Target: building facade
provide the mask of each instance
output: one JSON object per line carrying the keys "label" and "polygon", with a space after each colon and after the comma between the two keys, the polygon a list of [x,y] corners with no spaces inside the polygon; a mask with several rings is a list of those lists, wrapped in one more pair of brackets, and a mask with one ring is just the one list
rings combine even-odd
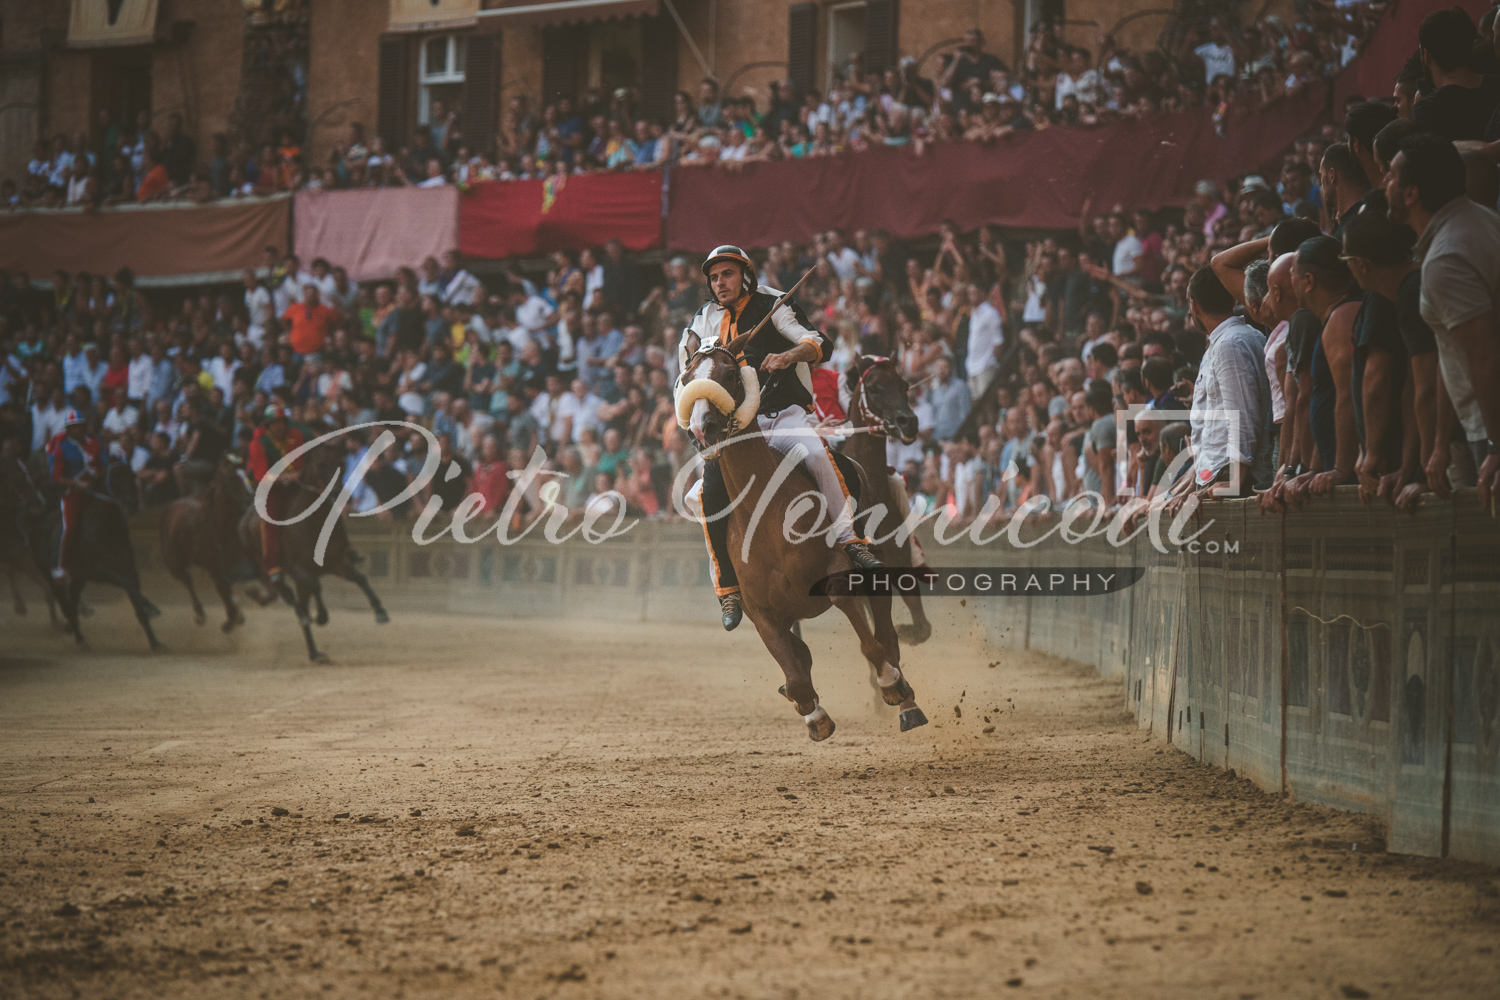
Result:
{"label": "building facade", "polygon": [[725,95],[764,94],[771,80],[790,80],[799,89],[826,88],[835,69],[859,52],[867,69],[884,70],[905,55],[919,59],[919,72],[930,77],[969,27],[983,30],[987,50],[1014,64],[1023,60],[1028,25],[1050,17],[1068,42],[1096,49],[1106,32],[1128,47],[1151,47],[1176,16],[1167,8],[1136,0],[830,0],[790,3],[785,0],[0,0],[0,177],[18,177],[38,140],[82,134],[97,148],[110,128],[132,130],[143,120],[161,132],[175,113],[205,159],[216,135],[253,146],[291,141],[315,168],[354,123],[397,143],[430,118],[436,102],[456,113],[471,149],[487,148],[512,97],[525,95],[533,111],[562,96],[580,97],[590,88],[635,88],[643,113],[668,119],[676,90],[695,94],[704,77],[718,80]]}

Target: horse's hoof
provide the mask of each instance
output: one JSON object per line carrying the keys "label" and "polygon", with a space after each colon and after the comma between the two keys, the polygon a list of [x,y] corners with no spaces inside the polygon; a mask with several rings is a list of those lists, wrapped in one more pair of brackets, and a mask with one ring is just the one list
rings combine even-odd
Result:
{"label": "horse's hoof", "polygon": [[915,707],[900,712],[900,731],[905,732],[928,724],[928,719],[919,707]]}
{"label": "horse's hoof", "polygon": [[387,624],[390,620],[388,613],[383,608],[376,611],[375,616],[375,620],[377,624]]}
{"label": "horse's hoof", "polygon": [[27,606],[18,602],[13,607],[14,613],[19,616],[25,616],[27,613]]}
{"label": "horse's hoof", "polygon": [[329,619],[328,611],[324,610],[320,610],[314,622],[319,626],[324,626],[328,623]]}
{"label": "horse's hoof", "polygon": [[195,611],[193,616],[195,625],[200,626],[204,625],[206,621],[206,614],[201,611]]}
{"label": "horse's hoof", "polygon": [[905,678],[898,670],[896,682],[889,686],[880,685],[879,688],[882,699],[886,705],[896,706],[914,697],[914,692]]}
{"label": "horse's hoof", "polygon": [[813,714],[805,718],[811,741],[820,742],[829,738],[834,734],[836,727],[834,720],[820,706]]}
{"label": "horse's hoof", "polygon": [[930,623],[925,622],[921,625],[913,624],[903,624],[895,626],[899,642],[909,645],[915,645],[924,642],[930,637],[932,630]]}
{"label": "horse's hoof", "polygon": [[325,653],[320,651],[314,654],[311,654],[309,658],[311,662],[321,665],[328,665],[332,663],[331,658]]}
{"label": "horse's hoof", "polygon": [[167,646],[159,641],[153,641],[150,646],[151,651],[154,653],[162,653],[167,651]]}
{"label": "horse's hoof", "polygon": [[221,631],[226,634],[229,634],[239,623],[232,619],[230,619],[221,625]]}

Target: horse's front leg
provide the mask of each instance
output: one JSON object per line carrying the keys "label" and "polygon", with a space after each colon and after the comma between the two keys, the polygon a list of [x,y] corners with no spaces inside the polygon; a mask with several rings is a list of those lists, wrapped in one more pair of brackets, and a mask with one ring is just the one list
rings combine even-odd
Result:
{"label": "horse's front leg", "polygon": [[764,621],[760,615],[752,612],[750,616],[766,647],[783,671],[785,683],[779,691],[793,703],[807,727],[812,741],[822,741],[833,735],[836,727],[833,719],[819,703],[818,695],[811,681],[811,654],[805,644],[792,633],[790,623]]}

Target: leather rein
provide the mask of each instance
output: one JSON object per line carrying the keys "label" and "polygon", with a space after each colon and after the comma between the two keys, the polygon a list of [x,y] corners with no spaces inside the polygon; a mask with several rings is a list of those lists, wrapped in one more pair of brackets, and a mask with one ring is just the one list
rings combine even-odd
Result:
{"label": "leather rein", "polygon": [[866,355],[870,363],[860,375],[853,395],[856,406],[856,413],[868,433],[876,436],[887,437],[891,435],[891,427],[887,421],[873,412],[869,407],[865,387],[865,379],[875,369],[882,366],[889,366],[900,374],[894,361],[887,357]]}

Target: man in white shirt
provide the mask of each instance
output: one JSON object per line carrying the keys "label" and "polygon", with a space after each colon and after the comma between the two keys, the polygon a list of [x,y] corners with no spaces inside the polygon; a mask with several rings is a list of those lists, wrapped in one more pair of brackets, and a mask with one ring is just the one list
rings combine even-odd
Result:
{"label": "man in white shirt", "polygon": [[1112,257],[1112,272],[1115,276],[1138,283],[1140,279],[1139,261],[1144,249],[1140,240],[1129,230],[1124,213],[1113,213],[1108,217],[1107,228],[1108,237],[1115,242]]}
{"label": "man in white shirt", "polygon": [[585,428],[593,427],[597,432],[600,427],[598,412],[604,401],[589,391],[587,384],[581,379],[574,379],[569,392],[558,401],[555,417],[561,427],[562,441],[579,442]]}
{"label": "man in white shirt", "polygon": [[127,386],[127,396],[132,403],[138,406],[144,404],[149,396],[155,367],[155,363],[150,354],[145,351],[142,340],[137,337],[130,341],[131,356],[128,363]]}
{"label": "man in white shirt", "polygon": [[853,248],[848,246],[843,233],[838,230],[830,230],[827,235],[828,247],[827,257],[840,281],[853,280],[858,276],[860,264],[859,254]]}
{"label": "man in white shirt", "polygon": [[320,299],[324,304],[336,309],[338,308],[336,299],[338,290],[330,262],[320,256],[311,263],[311,282],[317,286],[320,294]]}
{"label": "man in white shirt", "polygon": [[513,306],[517,323],[526,330],[533,339],[540,337],[548,328],[557,322],[557,314],[550,303],[539,295],[529,294],[520,285],[511,285],[511,302]]}
{"label": "man in white shirt", "polygon": [[971,308],[966,369],[971,398],[978,399],[987,387],[999,362],[999,355],[1005,341],[1002,318],[998,307],[1002,293],[1001,286],[997,282],[985,298],[982,289],[978,284],[968,286]]}
{"label": "man in white shirt", "polygon": [[1234,313],[1236,301],[1211,268],[1205,266],[1193,275],[1188,289],[1190,318],[1208,335],[1208,345],[1195,382],[1191,413],[1195,487],[1203,500],[1216,495],[1215,490],[1226,489],[1225,495],[1249,496],[1256,484],[1270,485],[1271,477],[1271,393],[1264,362],[1265,337]]}
{"label": "man in white shirt", "polygon": [[112,405],[103,417],[101,439],[107,445],[111,444],[121,437],[127,429],[137,426],[139,414],[137,409],[129,404],[123,393],[118,390],[112,390]]}
{"label": "man in white shirt", "polygon": [[1233,43],[1219,18],[1215,17],[1209,22],[1210,41],[1195,48],[1194,53],[1203,61],[1205,70],[1205,82],[1210,84],[1220,76],[1228,76],[1231,80],[1235,78],[1236,66],[1235,49]]}
{"label": "man in white shirt", "polygon": [[451,249],[443,253],[443,270],[440,276],[443,285],[441,299],[449,304],[466,303],[477,307],[484,299],[484,289],[482,283],[470,272],[461,267],[457,251]]}
{"label": "man in white shirt", "polygon": [[39,401],[32,406],[32,420],[33,430],[32,451],[42,451],[50,441],[65,430],[65,414],[68,409],[63,392],[60,388],[54,388],[51,397],[44,402]]}
{"label": "man in white shirt", "polygon": [[562,443],[563,422],[558,419],[558,411],[563,395],[560,378],[555,375],[548,375],[545,382],[545,391],[537,395],[530,408],[531,415],[550,440],[558,443]]}
{"label": "man in white shirt", "polygon": [[108,364],[100,358],[97,344],[90,342],[83,346],[84,365],[78,383],[86,385],[95,404],[99,405],[104,378],[108,372]]}
{"label": "man in white shirt", "polygon": [[983,465],[974,446],[968,440],[960,438],[952,443],[953,483],[953,493],[956,510],[955,517],[961,519],[970,518],[977,514],[982,503],[978,494]]}
{"label": "man in white shirt", "polygon": [[1092,103],[1097,104],[1101,95],[1101,82],[1098,72],[1089,68],[1090,55],[1086,49],[1074,49],[1069,55],[1068,70],[1057,73],[1055,91],[1055,107],[1060,110],[1063,106],[1064,98],[1070,94],[1076,96],[1080,103]]}

